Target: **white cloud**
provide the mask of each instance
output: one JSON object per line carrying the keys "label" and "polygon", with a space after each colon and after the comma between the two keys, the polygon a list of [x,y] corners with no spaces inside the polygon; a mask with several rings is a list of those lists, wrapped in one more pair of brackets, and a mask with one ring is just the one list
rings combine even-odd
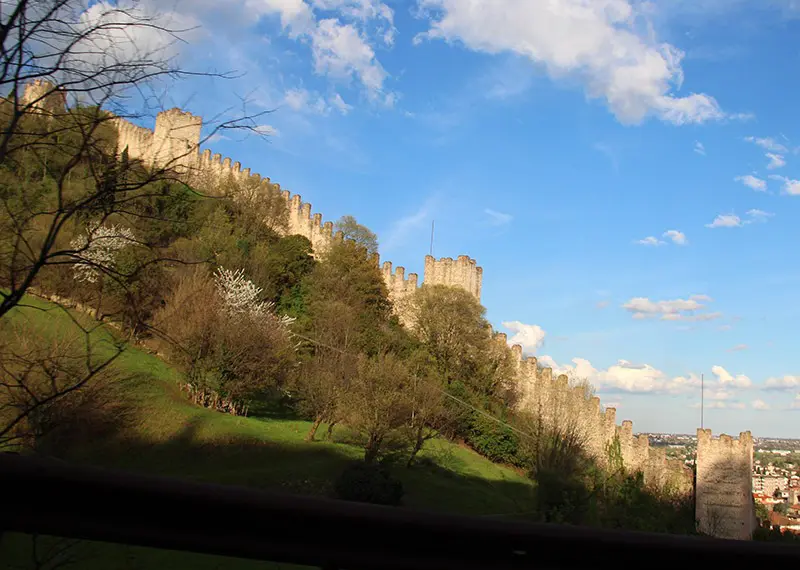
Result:
{"label": "white cloud", "polygon": [[656,40],[649,25],[640,26],[646,16],[639,3],[632,3],[627,0],[553,0],[546,2],[520,2],[516,0],[420,0],[421,12],[430,18],[430,29],[415,38],[415,44],[426,38],[461,43],[470,49],[491,54],[512,53],[526,57],[543,68],[552,78],[579,77],[589,98],[603,98],[615,116],[623,123],[639,123],[651,115],[674,124],[700,123],[725,117],[714,97],[704,94],[692,93],[680,97],[673,92],[681,87],[683,76],[681,61],[684,54],[672,45]]}
{"label": "white cloud", "polygon": [[764,180],[752,175],[747,174],[749,175],[739,176],[734,179],[735,181],[740,182],[745,185],[756,191],[762,192],[767,190],[767,182]]}
{"label": "white cloud", "polygon": [[704,146],[702,142],[696,141],[695,144],[694,148],[694,152],[700,155],[704,156],[706,155],[706,151]]}
{"label": "white cloud", "polygon": [[[279,17],[282,28],[290,38],[310,44],[315,72],[339,80],[358,80],[371,100],[385,103],[384,82],[388,75],[377,58],[371,43],[392,41],[394,28],[392,22],[393,12],[381,2],[368,0],[312,0],[313,6],[303,0],[242,0],[242,6],[226,6],[228,13],[248,14],[247,20],[242,19],[241,26],[258,21],[261,17],[275,15]],[[319,19],[314,12],[314,8],[326,11],[326,17]],[[209,27],[217,25],[213,18],[219,13],[211,12]],[[351,20],[345,23],[342,19]]]}
{"label": "white cloud", "polygon": [[[748,219],[742,219],[738,216],[734,214],[722,214],[717,216],[711,224],[705,224],[709,228],[717,228],[724,227],[728,228],[739,227],[756,223],[761,223],[766,222],[769,218],[774,216],[774,213],[770,213],[759,209],[751,209],[746,212]],[[800,182],[798,188],[800,192]]]}
{"label": "white cloud", "polygon": [[740,344],[728,349],[728,352],[738,352],[743,351],[748,349],[750,347],[746,344]]}
{"label": "white cloud", "polygon": [[[80,14],[79,23],[80,32],[84,35],[81,41],[69,47],[62,48],[65,56],[70,60],[69,65],[59,65],[61,69],[82,69],[86,71],[82,85],[86,87],[96,87],[89,74],[100,63],[113,69],[115,64],[120,68],[118,79],[128,82],[128,77],[123,77],[123,73],[133,73],[125,64],[134,62],[142,66],[135,70],[136,77],[159,72],[159,63],[178,56],[183,42],[193,42],[203,35],[199,20],[193,15],[164,9],[155,2],[134,3],[129,1],[117,2],[104,0],[94,3]],[[48,37],[51,43],[74,41],[74,37],[61,33],[55,29],[51,32],[44,32],[39,37]],[[71,81],[79,80],[77,74],[73,74]],[[175,35],[171,30],[184,30]],[[75,16],[63,14],[70,20]],[[183,41],[176,41],[176,35]]]}
{"label": "white cloud", "polygon": [[258,125],[253,128],[254,131],[259,134],[265,136],[276,137],[280,136],[280,131],[276,128],[270,125],[263,124],[265,125]]}
{"label": "white cloud", "polygon": [[518,344],[522,346],[524,354],[533,354],[542,344],[546,335],[545,331],[539,325],[532,325],[524,324],[518,321],[511,321],[509,322],[503,322],[502,326],[514,333],[508,341],[510,345]]}
{"label": "white cloud", "polygon": [[798,393],[795,398],[791,405],[791,409],[800,409],[800,393]]}
{"label": "white cloud", "polygon": [[312,48],[315,71],[322,75],[328,74],[336,78],[348,79],[354,77],[359,79],[367,89],[368,93],[374,95],[381,92],[387,75],[381,64],[377,60],[373,49],[353,24],[342,24],[335,19],[326,19],[320,21],[311,34]]}
{"label": "white cloud", "polygon": [[552,368],[555,374],[567,374],[576,379],[587,380],[601,392],[658,393],[664,393],[676,395],[693,391],[699,388],[700,384],[699,376],[692,374],[686,377],[669,378],[665,373],[647,364],[634,364],[625,360],[620,360],[614,365],[605,370],[598,370],[588,360],[581,358],[573,358],[570,365],[559,366],[552,357],[545,355],[539,358],[539,362]]}
{"label": "white cloud", "polygon": [[728,228],[735,227],[742,227],[742,221],[737,215],[731,214],[721,214],[716,217],[712,223],[706,225],[706,227],[711,228],[719,228],[724,227]]}
{"label": "white cloud", "polygon": [[491,225],[496,226],[504,225],[509,223],[513,220],[513,216],[510,214],[499,212],[488,208],[483,211],[489,216]]}
{"label": "white cloud", "polygon": [[752,381],[745,375],[741,375],[732,376],[723,366],[716,365],[712,367],[712,373],[716,376],[718,381],[721,386],[728,386],[734,388],[748,388],[752,386]]}
{"label": "white cloud", "polygon": [[786,375],[782,377],[771,377],[766,380],[765,385],[765,390],[774,390],[778,391],[783,390],[794,390],[800,388],[800,376]]}
{"label": "white cloud", "polygon": [[722,314],[717,312],[709,313],[701,312],[706,309],[705,303],[712,301],[710,297],[703,295],[694,295],[687,299],[680,299],[660,301],[654,301],[644,297],[633,298],[623,305],[626,310],[632,313],[632,317],[636,320],[660,317],[663,321],[706,321],[715,320],[722,317]]}
{"label": "white cloud", "polygon": [[771,153],[766,153],[765,157],[766,156],[770,161],[766,168],[770,170],[780,168],[786,165],[786,161],[782,155]]}
{"label": "white cloud", "polygon": [[752,209],[747,212],[748,217],[749,215],[752,222],[765,222],[769,218],[774,216],[776,214],[767,212],[762,210],[756,209]]}
{"label": "white cloud", "polygon": [[284,103],[293,110],[298,111],[324,115],[328,113],[330,109],[324,98],[318,94],[309,92],[308,90],[301,88],[294,88],[287,91],[284,96]]}
{"label": "white cloud", "polygon": [[742,410],[746,408],[746,404],[742,402],[734,402],[729,405],[730,408]]}
{"label": "white cloud", "polygon": [[769,404],[760,399],[757,399],[752,401],[752,405],[753,409],[762,411],[766,411],[771,409]]}
{"label": "white cloud", "polygon": [[684,233],[677,230],[667,230],[662,236],[671,239],[674,244],[681,245],[687,245],[688,241]]}
{"label": "white cloud", "polygon": [[770,179],[782,182],[783,184],[783,192],[788,195],[800,195],[800,180],[791,179],[789,178],[777,175],[770,175]]}
{"label": "white cloud", "polygon": [[771,137],[761,138],[750,136],[745,138],[745,141],[754,143],[768,151],[776,153],[784,153],[788,152],[788,148]]}
{"label": "white cloud", "polygon": [[663,245],[666,243],[653,236],[649,236],[637,241],[636,243],[641,245],[650,246],[658,246]]}
{"label": "white cloud", "polygon": [[345,102],[339,93],[336,93],[331,101],[331,105],[339,110],[342,115],[346,115],[351,111],[353,107]]}

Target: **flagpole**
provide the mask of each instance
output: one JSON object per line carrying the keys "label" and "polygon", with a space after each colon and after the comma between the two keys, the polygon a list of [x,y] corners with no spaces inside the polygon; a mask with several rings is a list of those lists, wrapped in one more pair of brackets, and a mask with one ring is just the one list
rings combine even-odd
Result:
{"label": "flagpole", "polygon": [[704,374],[701,374],[701,429],[705,428],[704,427]]}

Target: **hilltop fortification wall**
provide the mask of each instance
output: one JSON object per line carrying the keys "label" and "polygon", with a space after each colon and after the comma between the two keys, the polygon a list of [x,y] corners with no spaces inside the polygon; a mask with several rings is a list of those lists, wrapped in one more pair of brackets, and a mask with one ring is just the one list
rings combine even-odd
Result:
{"label": "hilltop fortification wall", "polygon": [[[124,119],[117,119],[116,124],[119,135],[118,144],[120,152],[126,149],[130,158],[157,165],[169,165],[193,179],[213,188],[223,182],[262,187],[270,186],[282,194],[288,209],[288,234],[308,237],[316,255],[324,253],[337,237],[332,222],[323,222],[322,214],[312,212],[312,204],[303,201],[300,195],[280,190],[280,186],[257,174],[252,174],[249,168],[243,170],[240,163],[206,149],[200,152],[202,118],[176,108],[158,114],[154,131],[135,125]],[[482,280],[482,270],[473,259],[463,255],[454,260],[450,258],[435,259],[426,255],[423,283],[462,287],[480,300]],[[403,267],[398,267],[393,274],[391,262],[384,262],[382,272],[393,302],[399,301],[414,292],[420,285],[417,274],[410,274],[406,279]]]}
{"label": "hilltop fortification wall", "polygon": [[[667,462],[664,449],[651,449],[646,435],[634,439],[631,421],[616,425],[616,410],[612,408],[602,409],[599,398],[591,396],[583,386],[570,386],[567,376],[561,375],[554,379],[551,368],[540,369],[535,358],[522,359],[522,347],[513,347],[514,353],[517,357],[522,395],[520,405],[523,409],[537,411],[544,420],[554,425],[574,427],[580,434],[590,454],[601,463],[607,461],[609,446],[618,440],[624,466],[629,472],[642,471],[647,483],[662,486],[669,483],[682,489],[691,488],[691,475],[682,464]],[[282,189],[268,179],[242,168],[240,163],[207,150],[200,151],[201,118],[174,108],[158,115],[154,132],[118,118],[119,150],[127,149],[129,156],[147,162],[162,165],[172,162],[178,170],[212,188],[222,182],[232,182],[240,185],[279,192],[288,207],[288,233],[305,236],[311,243],[316,255],[324,253],[341,234],[335,234],[332,222],[323,222],[322,214],[312,212],[311,204],[303,201],[301,196]],[[387,261],[382,264],[381,271],[394,307],[402,307],[402,301],[426,284],[460,287],[480,301],[482,285],[483,270],[470,256],[462,255],[455,259],[426,256],[422,284],[417,273],[405,274],[405,268]],[[497,335],[505,343],[505,335]]]}
{"label": "hilltop fortification wall", "polygon": [[[231,182],[252,200],[267,192],[280,195],[285,202],[288,212],[288,234],[305,236],[309,240],[316,255],[323,254],[342,234],[334,231],[333,222],[324,222],[322,214],[313,212],[310,204],[276,184],[227,157],[200,149],[203,118],[175,108],[157,114],[154,131],[138,126],[122,118],[113,119],[118,135],[118,151],[146,164],[170,167],[193,183],[198,183],[209,189],[229,187]],[[607,463],[611,454],[617,448],[626,472],[643,472],[647,484],[659,486],[669,485],[685,492],[692,489],[692,474],[681,462],[667,461],[664,449],[652,449],[646,436],[634,437],[632,423],[627,420],[616,426],[616,409],[603,409],[598,399],[581,386],[571,386],[568,377],[561,375],[554,379],[552,369],[539,367],[535,357],[523,358],[521,346],[515,345],[511,349],[517,360],[521,393],[519,408],[537,413],[546,421],[556,425],[577,430],[591,455],[601,464]],[[735,446],[726,435],[714,442],[709,431],[702,444],[698,440],[698,486],[702,480],[702,509],[713,511],[721,509],[745,522],[751,509],[744,496],[750,481],[748,465],[752,465],[752,439],[745,433]],[[480,301],[483,272],[474,259],[462,254],[455,259],[425,256],[423,284],[461,287]],[[381,269],[392,302],[397,307],[421,286],[417,273],[406,275],[404,266],[393,269],[392,262],[384,262]],[[24,102],[36,102],[35,109],[66,109],[66,96],[45,82],[34,82],[25,89]],[[718,481],[734,498],[727,499],[712,488]],[[745,536],[746,521],[742,527],[728,529],[730,535]],[[718,466],[731,465],[732,472],[724,475]],[[495,338],[506,344],[507,336],[499,333]],[[698,519],[701,507],[698,499]]]}
{"label": "hilltop fortification wall", "polygon": [[711,430],[698,429],[697,434],[696,517],[700,531],[715,537],[744,540],[750,540],[757,525],[752,489],[753,447],[753,439],[750,432],[741,432],[738,439],[723,434],[714,440]]}
{"label": "hilltop fortification wall", "polygon": [[[665,448],[651,448],[647,435],[634,436],[632,422],[627,420],[620,425],[616,425],[616,409],[611,407],[603,409],[599,398],[593,395],[587,386],[571,384],[567,375],[559,375],[554,378],[552,368],[542,368],[535,357],[522,358],[522,347],[516,344],[511,350],[517,357],[521,392],[518,404],[520,410],[532,412],[542,419],[546,425],[556,426],[561,430],[574,430],[590,456],[601,465],[608,467],[616,447],[625,470],[630,473],[641,472],[647,485],[662,489],[667,488],[683,494],[690,493],[692,489],[693,479],[691,470],[678,460],[667,460]],[[507,335],[500,333],[495,336],[499,342],[507,343]]]}

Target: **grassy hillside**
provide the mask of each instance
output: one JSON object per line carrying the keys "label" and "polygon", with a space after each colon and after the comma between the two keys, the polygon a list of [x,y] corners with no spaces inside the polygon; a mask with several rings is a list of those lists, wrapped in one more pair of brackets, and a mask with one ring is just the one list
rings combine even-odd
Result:
{"label": "grassy hillside", "polygon": [[[335,441],[346,439],[346,432],[339,431],[334,434],[334,442],[305,442],[304,437],[310,427],[310,422],[294,419],[259,417],[241,418],[203,409],[189,403],[177,389],[178,372],[156,357],[141,349],[129,346],[114,364],[120,396],[125,401],[125,409],[115,430],[101,438],[60,449],[59,455],[71,461],[196,480],[325,496],[331,496],[331,483],[348,463],[359,460],[364,452],[356,446]],[[398,468],[397,473],[405,488],[404,508],[410,508],[480,515],[507,515],[531,510],[532,482],[510,469],[496,465],[468,449],[437,439],[422,454],[420,464],[410,469]],[[140,549],[95,546],[103,549],[88,558],[99,560],[112,556],[126,564],[112,564],[107,567],[154,568],[165,567],[234,568],[230,563],[195,557]],[[12,318],[44,336],[59,337],[74,327],[66,313],[58,307],[36,299],[27,298],[30,308],[17,309]],[[109,328],[97,328],[90,336],[97,350],[112,350],[113,335]],[[5,549],[22,548],[18,541],[6,540]],[[92,323],[81,315],[72,315],[86,323]]]}

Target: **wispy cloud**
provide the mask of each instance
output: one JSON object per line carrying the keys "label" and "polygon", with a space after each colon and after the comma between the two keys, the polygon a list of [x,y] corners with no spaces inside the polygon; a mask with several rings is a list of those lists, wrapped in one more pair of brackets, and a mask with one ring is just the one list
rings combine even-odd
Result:
{"label": "wispy cloud", "polygon": [[786,163],[784,156],[778,154],[772,153],[766,153],[766,157],[770,160],[767,166],[767,169],[771,170],[784,167]]}
{"label": "wispy cloud", "polygon": [[609,160],[615,173],[619,173],[620,162],[616,150],[606,143],[598,142],[593,145],[594,150],[606,156]]}
{"label": "wispy cloud", "polygon": [[[677,245],[688,245],[688,240],[683,232],[676,230],[667,230],[662,235],[662,237]],[[635,243],[641,245],[658,247],[666,244],[667,242],[654,236],[648,236],[648,237],[635,241]]]}
{"label": "wispy cloud", "polygon": [[636,243],[640,245],[651,246],[656,246],[665,245],[665,242],[653,236],[649,236],[647,237],[636,241]]}
{"label": "wispy cloud", "polygon": [[767,182],[753,175],[747,174],[749,175],[738,176],[734,179],[736,182],[740,182],[746,186],[756,191],[763,192],[767,190]]}
{"label": "wispy cloud", "polygon": [[483,211],[488,215],[490,225],[495,226],[500,226],[505,225],[509,223],[513,220],[513,216],[511,214],[499,212],[488,208]]}
{"label": "wispy cloud", "polygon": [[753,409],[761,411],[767,411],[771,409],[770,405],[764,401],[760,399],[757,399],[752,401],[752,405]]}
{"label": "wispy cloud", "polygon": [[427,199],[421,207],[413,213],[402,217],[393,222],[385,237],[381,241],[381,247],[382,253],[388,252],[402,245],[413,232],[425,226],[428,221],[432,219],[438,205],[439,199],[439,195],[433,195]]}
{"label": "wispy cloud", "polygon": [[771,377],[766,380],[764,387],[765,390],[774,391],[791,391],[800,389],[800,376],[786,375],[782,377]]}
{"label": "wispy cloud", "polygon": [[787,147],[773,138],[769,137],[762,138],[751,136],[745,137],[745,141],[753,143],[768,151],[775,153],[784,153],[788,152]]}
{"label": "wispy cloud", "polygon": [[688,241],[684,233],[677,230],[667,230],[663,235],[663,237],[670,239],[674,244],[679,245],[688,245]]}
{"label": "wispy cloud", "polygon": [[731,214],[721,214],[716,217],[710,224],[706,224],[706,227],[714,229],[715,228],[723,228],[742,227],[742,220],[737,215]]}
{"label": "wispy cloud", "polygon": [[634,319],[639,320],[658,318],[664,321],[691,321],[696,322],[716,320],[723,316],[718,312],[706,312],[706,304],[713,300],[707,295],[693,295],[687,299],[682,299],[655,301],[645,297],[633,298],[621,306],[631,313]]}
{"label": "wispy cloud", "polygon": [[702,142],[696,141],[694,147],[694,152],[702,156],[706,156],[706,150]]}
{"label": "wispy cloud", "polygon": [[757,209],[752,209],[747,212],[748,217],[749,215],[752,222],[765,222],[769,218],[774,216],[776,214]]}
{"label": "wispy cloud", "polygon": [[769,178],[773,180],[779,181],[783,183],[783,193],[787,195],[800,195],[800,180],[791,179],[783,176],[777,175],[770,175]]}
{"label": "wispy cloud", "polygon": [[749,346],[746,344],[740,344],[728,349],[728,352],[737,352],[744,351],[749,349]]}
{"label": "wispy cloud", "polygon": [[705,226],[712,229],[721,228],[734,228],[756,223],[761,223],[766,222],[769,218],[774,216],[774,214],[758,209],[751,209],[746,212],[747,219],[743,219],[733,213],[727,214],[720,214],[709,224]]}

